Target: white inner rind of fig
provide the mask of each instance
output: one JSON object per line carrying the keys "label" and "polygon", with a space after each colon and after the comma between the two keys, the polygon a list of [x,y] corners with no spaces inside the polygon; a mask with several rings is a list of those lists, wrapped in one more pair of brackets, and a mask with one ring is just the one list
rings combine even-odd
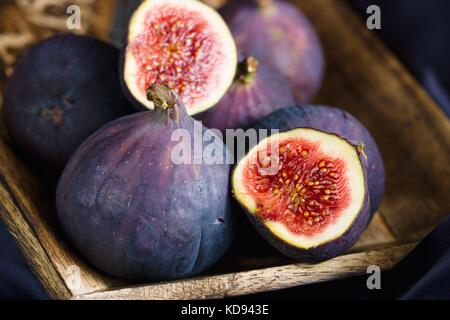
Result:
{"label": "white inner rind of fig", "polygon": [[[332,134],[308,128],[301,128],[273,135],[263,140],[248,153],[236,166],[232,179],[233,190],[236,198],[247,211],[266,226],[271,233],[289,244],[302,249],[309,249],[331,241],[343,235],[352,225],[363,207],[366,195],[365,174],[356,148],[344,139]],[[265,156],[272,161],[268,168],[264,168],[268,162],[259,162]],[[312,203],[317,212],[310,210],[310,200],[319,200]],[[278,153],[267,152],[264,150],[274,150],[275,145]],[[282,158],[282,153],[289,154],[288,158]],[[277,165],[271,166],[275,163],[282,164],[281,169]],[[256,167],[260,175],[254,175]],[[289,159],[285,164],[283,159]],[[289,171],[289,166],[295,168]]]}
{"label": "white inner rind of fig", "polygon": [[[129,26],[123,73],[126,85],[135,99],[148,109],[153,109],[153,103],[147,100],[145,91],[148,86],[155,83],[166,85],[177,92],[181,97],[189,114],[195,114],[203,111],[215,105],[222,97],[233,81],[235,75],[237,62],[237,50],[231,34],[225,23],[218,13],[204,4],[194,0],[147,0],[140,5],[131,18]],[[154,43],[149,49],[148,43]]]}

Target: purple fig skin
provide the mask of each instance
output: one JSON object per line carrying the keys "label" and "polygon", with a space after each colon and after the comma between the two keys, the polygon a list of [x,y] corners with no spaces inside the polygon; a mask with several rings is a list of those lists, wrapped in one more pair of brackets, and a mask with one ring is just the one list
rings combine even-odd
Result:
{"label": "purple fig skin", "polygon": [[[272,0],[268,1],[259,0],[233,0],[220,11],[229,26],[237,45],[240,57],[252,55],[261,62],[277,71],[289,81],[293,93],[298,103],[310,102],[320,88],[324,71],[324,61],[323,50],[318,35],[309,21],[299,9],[291,4],[284,1]],[[266,6],[260,3],[267,2]]]}
{"label": "purple fig skin", "polygon": [[73,152],[89,135],[106,123],[134,111],[120,90],[118,67],[119,50],[110,45],[90,37],[68,34],[52,36],[34,46],[21,58],[7,82],[5,89],[3,110],[7,128],[15,145],[28,159],[47,167],[62,169]]}
{"label": "purple fig skin", "polygon": [[[196,275],[211,266],[224,254],[232,239],[232,219],[230,211],[229,166],[220,164],[175,164],[171,159],[172,148],[181,141],[171,141],[171,134],[176,129],[185,129],[193,135],[195,130],[204,132],[206,128],[194,124],[194,120],[188,116],[182,105],[178,102],[169,110],[157,109],[124,117],[107,124],[87,139],[73,155],[65,169],[57,187],[57,208],[59,219],[68,238],[89,262],[107,273],[124,278],[140,280],[168,280]],[[217,136],[213,136],[214,143],[224,144]],[[203,161],[207,161],[209,156],[203,155]]]}
{"label": "purple fig skin", "polygon": [[290,89],[289,85],[277,72],[272,70],[261,64],[260,63],[249,81],[245,81],[237,78],[224,97],[219,102],[216,106],[204,113],[201,118],[205,127],[219,129],[225,137],[225,129],[235,129],[239,128],[246,129],[252,126],[258,121],[277,109],[294,105],[295,101]]}
{"label": "purple fig skin", "polygon": [[378,210],[384,193],[385,175],[383,160],[377,145],[370,133],[356,118],[346,111],[337,108],[325,106],[303,105],[299,105],[276,111],[259,122],[255,128],[276,129],[283,131],[295,128],[304,127],[308,127],[327,132],[336,134],[350,141],[353,145],[364,144],[364,152],[368,158],[364,162],[367,168],[368,186],[370,195],[371,207],[370,211],[373,214]]}

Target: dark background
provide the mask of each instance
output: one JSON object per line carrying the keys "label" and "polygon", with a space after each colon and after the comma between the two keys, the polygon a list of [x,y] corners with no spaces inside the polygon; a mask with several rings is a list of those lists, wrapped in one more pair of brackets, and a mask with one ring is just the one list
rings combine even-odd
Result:
{"label": "dark background", "polygon": [[[450,0],[351,0],[352,4],[365,20],[367,16],[366,9],[369,5],[375,4],[381,7],[381,30],[377,31],[386,44],[391,48],[447,114],[450,117],[450,49]],[[340,299],[350,298],[355,299],[450,299],[450,216],[393,270],[382,274],[382,290],[368,290],[366,286],[366,277],[359,277],[267,293],[249,296],[246,298],[295,299],[301,298]],[[48,299],[46,293],[27,265],[16,244],[8,232],[2,220],[0,221],[0,299]]]}

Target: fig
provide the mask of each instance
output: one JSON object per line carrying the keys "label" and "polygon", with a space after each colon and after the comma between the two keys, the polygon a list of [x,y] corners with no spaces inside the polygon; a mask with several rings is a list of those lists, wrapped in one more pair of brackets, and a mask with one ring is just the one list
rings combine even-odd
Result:
{"label": "fig", "polygon": [[90,37],[66,34],[53,36],[32,47],[20,60],[6,83],[3,108],[6,125],[17,149],[34,162],[62,169],[69,157],[82,142],[88,136],[107,122],[130,113],[134,110],[121,92],[119,83],[118,66],[119,51],[110,45]]}
{"label": "fig", "polygon": [[370,200],[367,187],[364,159],[355,146],[340,136],[309,128],[297,128],[269,136],[250,149],[247,155],[237,163],[232,176],[232,187],[235,197],[263,237],[282,253],[295,259],[314,260],[323,260],[332,258],[342,253],[355,243],[366,227],[370,216]]}
{"label": "fig", "polygon": [[151,109],[153,104],[146,99],[146,88],[153,84],[159,84],[167,86],[179,94],[186,107],[188,114],[192,115],[206,110],[218,102],[232,83],[235,75],[237,64],[237,49],[231,33],[220,15],[212,8],[196,0],[146,0],[140,5],[133,14],[129,23],[125,46],[122,52],[121,62],[122,88],[131,102],[139,109]]}
{"label": "fig", "polygon": [[325,106],[305,105],[299,105],[276,111],[259,122],[256,127],[267,129],[278,129],[282,131],[300,127],[310,127],[319,130],[340,135],[354,144],[362,146],[367,159],[364,163],[367,167],[368,185],[370,195],[371,213],[374,214],[379,207],[384,193],[385,175],[383,160],[377,145],[373,137],[363,124],[348,112],[337,108]]}
{"label": "fig", "polygon": [[276,70],[289,81],[293,93],[297,102],[302,103],[310,101],[316,94],[321,84],[324,66],[323,50],[318,35],[305,15],[297,8],[291,4],[284,1],[272,0],[235,0],[224,6],[221,12],[229,26],[235,39],[240,56],[254,55],[256,59]]}
{"label": "fig", "polygon": [[293,106],[295,102],[287,82],[280,75],[261,64],[253,57],[248,57],[239,64],[238,69],[238,74],[236,80],[225,95],[216,106],[206,111],[202,118],[203,124],[209,128],[215,128],[220,130],[224,135],[226,129],[248,128],[255,124],[256,122],[279,108]]}
{"label": "fig", "polygon": [[[198,154],[191,138],[200,135],[200,147],[213,146],[215,150],[226,150],[221,139],[190,117],[180,99],[171,89],[153,84],[148,90],[149,99],[154,102],[154,109],[123,117],[107,124],[92,135],[77,149],[64,170],[57,187],[57,210],[59,219],[68,238],[88,261],[107,273],[124,278],[140,280],[168,280],[195,275],[205,270],[222,256],[231,242],[232,234],[232,218],[230,214],[229,167],[224,161],[215,161],[207,151]],[[194,161],[174,162],[174,152],[181,147],[194,156]],[[188,134],[187,138],[178,141],[172,137],[180,131]]]}

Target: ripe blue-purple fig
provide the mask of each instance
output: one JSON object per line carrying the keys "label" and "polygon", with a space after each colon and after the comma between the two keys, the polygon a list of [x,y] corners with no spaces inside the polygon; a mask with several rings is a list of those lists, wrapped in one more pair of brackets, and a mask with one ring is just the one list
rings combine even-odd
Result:
{"label": "ripe blue-purple fig", "polygon": [[69,34],[54,36],[39,43],[33,47],[21,58],[7,82],[5,88],[3,109],[7,128],[17,148],[31,160],[50,167],[62,168],[75,149],[92,133],[106,123],[121,116],[132,113],[134,109],[128,103],[120,89],[118,67],[119,51],[110,45],[93,38]]}
{"label": "ripe blue-purple fig", "polygon": [[261,62],[277,71],[288,80],[297,102],[301,103],[310,101],[318,91],[322,81],[324,66],[323,50],[317,33],[307,18],[298,8],[286,1],[272,0],[232,0],[221,11],[235,39],[240,57],[252,55]]}
{"label": "ripe blue-purple fig", "polygon": [[[221,139],[212,133],[207,134],[206,128],[189,116],[177,94],[165,87],[153,84],[147,91],[149,99],[154,105],[153,110],[139,113],[121,118],[104,126],[86,140],[74,154],[65,169],[57,187],[57,208],[59,219],[68,238],[88,261],[105,272],[124,278],[146,280],[166,280],[192,276],[204,271],[218,260],[228,248],[232,235],[232,219],[229,208],[229,165],[214,160],[209,152],[196,150],[195,136],[200,136],[200,147],[221,150],[226,157],[226,150]],[[193,156],[181,164],[174,158],[180,148]],[[180,140],[177,132],[187,134]]]}
{"label": "ripe blue-purple fig", "polygon": [[252,126],[258,121],[272,112],[278,109],[296,104],[286,80],[275,71],[261,64],[254,57],[248,57],[239,64],[237,77],[233,84],[217,105],[206,112],[201,117],[203,124],[209,128],[219,129],[225,135],[225,129],[235,129],[239,128],[246,129]]}

